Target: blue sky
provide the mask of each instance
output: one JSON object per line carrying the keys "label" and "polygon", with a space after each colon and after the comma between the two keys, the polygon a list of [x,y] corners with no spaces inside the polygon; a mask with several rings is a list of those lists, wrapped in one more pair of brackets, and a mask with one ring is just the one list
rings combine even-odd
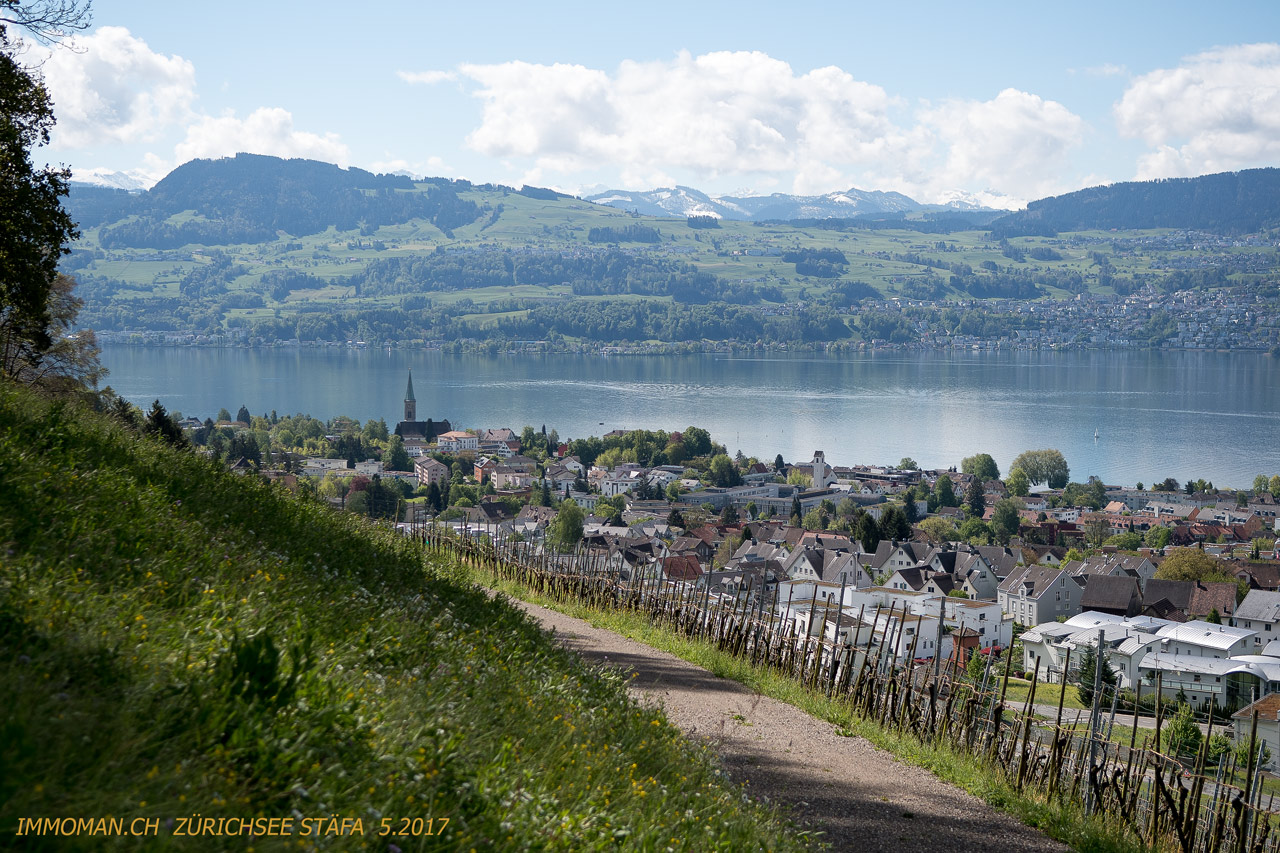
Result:
{"label": "blue sky", "polygon": [[679,183],[713,192],[829,192],[848,188],[898,190],[923,201],[940,201],[962,191],[1007,205],[1103,182],[1280,165],[1280,3],[1131,3],[1019,4],[609,3],[368,4],[99,2],[77,52],[56,48],[42,65],[60,121],[46,158],[78,170],[132,171],[155,179],[192,157],[228,156],[240,150],[516,185],[528,183],[578,192],[607,188],[643,189]]}

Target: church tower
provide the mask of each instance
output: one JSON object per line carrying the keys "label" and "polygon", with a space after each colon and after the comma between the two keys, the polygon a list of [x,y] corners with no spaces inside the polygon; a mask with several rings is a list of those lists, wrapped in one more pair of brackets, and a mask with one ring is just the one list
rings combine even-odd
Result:
{"label": "church tower", "polygon": [[412,374],[410,368],[407,388],[404,403],[404,421],[413,422],[417,420],[416,415],[416,402],[412,382]]}

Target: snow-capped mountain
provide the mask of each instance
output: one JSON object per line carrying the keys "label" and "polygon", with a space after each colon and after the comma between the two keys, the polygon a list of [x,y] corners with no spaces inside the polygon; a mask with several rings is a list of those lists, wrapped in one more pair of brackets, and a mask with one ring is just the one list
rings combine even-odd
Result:
{"label": "snow-capped mountain", "polygon": [[845,218],[873,214],[902,214],[923,210],[955,209],[967,211],[989,209],[998,206],[994,202],[998,199],[1006,202],[998,205],[1001,210],[1019,206],[1014,201],[990,192],[976,195],[956,192],[939,205],[922,205],[901,193],[852,189],[815,196],[807,196],[776,193],[766,196],[711,196],[690,187],[677,186],[647,191],[610,190],[586,196],[586,200],[646,215],[687,217],[692,216],[710,216],[732,220],[779,220]]}
{"label": "snow-capped mountain", "polygon": [[995,210],[1018,210],[1026,207],[1026,200],[1014,198],[992,190],[985,190],[977,193],[958,190],[941,193],[936,203],[928,207],[938,207],[946,209],[968,211]]}
{"label": "snow-capped mountain", "polygon": [[126,190],[132,192],[138,192],[150,189],[157,182],[155,178],[139,170],[130,170],[126,172],[114,171],[100,168],[72,169],[72,181],[80,183]]}

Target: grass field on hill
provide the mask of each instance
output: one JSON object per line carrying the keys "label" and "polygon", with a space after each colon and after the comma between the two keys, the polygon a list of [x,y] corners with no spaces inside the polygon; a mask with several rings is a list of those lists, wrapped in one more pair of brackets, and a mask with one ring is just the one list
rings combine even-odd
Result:
{"label": "grass field on hill", "polygon": [[[0,847],[13,845],[22,818],[154,818],[160,827],[154,837],[24,837],[22,849],[300,849],[443,850],[609,849],[802,850],[807,841],[777,814],[750,801],[717,771],[713,755],[687,742],[661,715],[629,701],[619,677],[591,671],[557,647],[520,613],[474,589],[448,565],[425,565],[419,548],[392,533],[246,478],[225,474],[194,454],[171,449],[100,416],[0,385],[0,707]],[[278,837],[185,838],[174,833],[196,814],[203,818],[293,817],[292,832]]]}

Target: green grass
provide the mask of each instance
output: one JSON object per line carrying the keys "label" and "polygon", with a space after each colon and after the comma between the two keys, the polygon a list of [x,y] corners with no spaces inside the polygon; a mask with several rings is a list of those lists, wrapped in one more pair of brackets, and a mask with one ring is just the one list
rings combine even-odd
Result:
{"label": "green grass", "polygon": [[[424,564],[421,549],[390,531],[296,498],[254,479],[230,476],[194,454],[175,451],[100,417],[0,385],[0,707],[0,837],[8,843],[21,817],[148,817],[162,821],[156,848],[212,849],[209,841],[175,838],[164,821],[199,813],[205,818],[275,816],[362,818],[365,837],[237,839],[232,849],[387,849],[376,833],[381,819],[434,818],[442,836],[392,838],[402,850],[803,849],[807,840],[774,811],[753,803],[718,771],[713,754],[686,741],[662,716],[630,701],[618,677],[586,668],[514,609],[463,582],[449,563]],[[24,839],[24,849],[134,849],[134,839]]]}
{"label": "green grass", "polygon": [[706,669],[720,677],[731,679],[763,694],[795,706],[818,719],[833,723],[841,735],[862,737],[901,760],[925,768],[943,780],[955,784],[993,806],[1077,850],[1092,853],[1138,853],[1150,849],[1137,840],[1120,821],[1086,818],[1078,804],[1047,800],[1015,789],[1000,770],[983,760],[950,748],[948,744],[922,743],[915,738],[889,729],[855,715],[846,703],[799,685],[793,678],[734,657],[702,639],[692,639],[652,624],[644,614],[627,611],[602,611],[580,604],[557,602],[518,585],[503,581],[494,584],[491,575],[471,570],[473,580],[519,598],[563,612],[670,653]]}
{"label": "green grass", "polygon": [[[1039,681],[1036,687],[1035,701],[1037,705],[1057,706],[1062,688],[1062,684]],[[1018,679],[1010,677],[1005,701],[1025,704],[1031,685],[1031,679]],[[1074,714],[1067,714],[1068,710],[1073,711],[1077,710],[1088,711],[1087,707],[1080,702],[1076,689],[1069,684],[1063,697],[1064,721],[1069,721],[1074,718]],[[1001,677],[1001,673],[993,673],[993,678]]]}

